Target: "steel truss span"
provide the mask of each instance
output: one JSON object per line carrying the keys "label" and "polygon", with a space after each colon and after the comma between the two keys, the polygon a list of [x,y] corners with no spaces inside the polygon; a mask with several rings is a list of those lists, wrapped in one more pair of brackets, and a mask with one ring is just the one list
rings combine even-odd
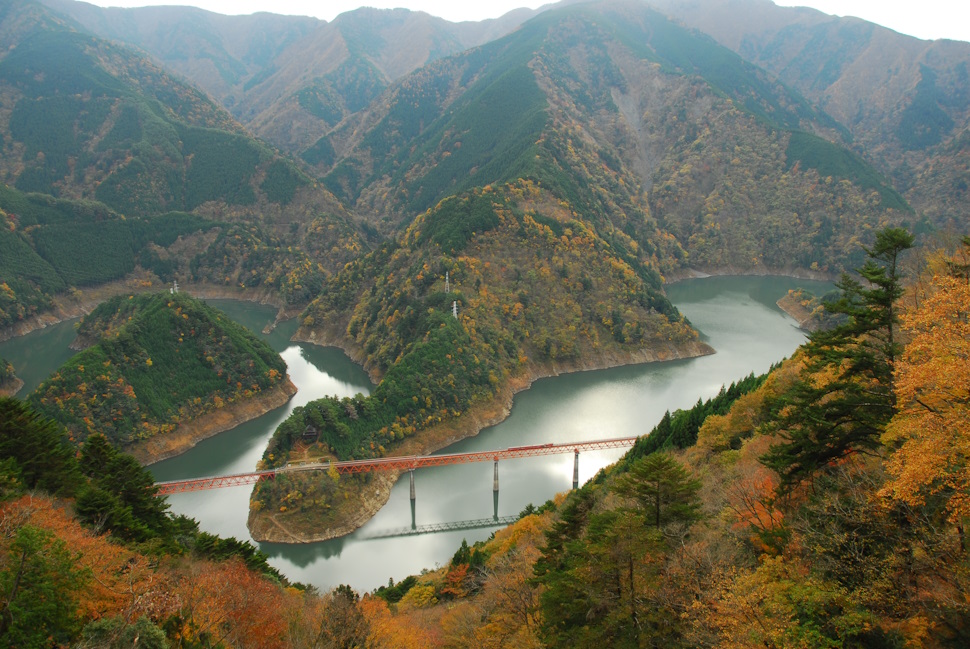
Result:
{"label": "steel truss span", "polygon": [[626,437],[600,440],[514,447],[501,450],[419,456],[409,456],[290,465],[278,469],[238,474],[161,482],[155,484],[159,496],[195,491],[252,484],[262,480],[270,480],[281,474],[321,471],[329,471],[333,466],[339,474],[350,474],[383,471],[398,472],[428,467],[540,456],[632,447],[638,437]]}
{"label": "steel truss span", "polygon": [[472,520],[429,524],[382,531],[364,536],[361,540],[371,540],[428,534],[452,531],[459,531],[495,527],[505,527],[519,520],[519,515],[477,519]]}

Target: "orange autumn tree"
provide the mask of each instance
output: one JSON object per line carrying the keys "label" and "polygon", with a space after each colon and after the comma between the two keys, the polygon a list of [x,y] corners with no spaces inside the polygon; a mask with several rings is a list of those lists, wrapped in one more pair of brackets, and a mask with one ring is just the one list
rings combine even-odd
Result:
{"label": "orange autumn tree", "polygon": [[0,505],[0,518],[6,521],[16,521],[46,530],[65,543],[76,555],[75,566],[88,575],[78,611],[83,620],[121,614],[128,618],[159,613],[163,617],[173,612],[169,607],[156,612],[158,591],[168,587],[167,580],[148,565],[153,562],[143,554],[115,542],[106,535],[100,535],[83,526],[74,518],[66,501],[59,501],[42,494],[29,494]]}
{"label": "orange autumn tree", "polygon": [[181,576],[176,591],[181,602],[181,626],[178,636],[180,641],[220,644],[245,649],[284,649],[290,645],[287,635],[290,618],[288,612],[302,606],[300,593],[282,589],[264,576],[247,569],[242,560],[235,558],[223,562],[194,561]]}
{"label": "orange autumn tree", "polygon": [[[958,264],[950,265],[950,273],[933,277],[930,293],[920,305],[903,317],[903,326],[912,336],[896,370],[896,386],[899,411],[889,425],[883,439],[888,446],[895,449],[887,463],[889,479],[882,493],[912,505],[923,505],[930,496],[943,495],[947,514],[955,521],[970,516],[970,415],[970,283],[965,268]],[[970,249],[970,237],[963,240]]]}
{"label": "orange autumn tree", "polygon": [[439,629],[439,612],[426,609],[412,609],[408,615],[396,615],[392,613],[386,601],[378,597],[366,596],[359,603],[360,610],[369,626],[370,634],[367,646],[380,647],[384,649],[431,649],[442,646]]}

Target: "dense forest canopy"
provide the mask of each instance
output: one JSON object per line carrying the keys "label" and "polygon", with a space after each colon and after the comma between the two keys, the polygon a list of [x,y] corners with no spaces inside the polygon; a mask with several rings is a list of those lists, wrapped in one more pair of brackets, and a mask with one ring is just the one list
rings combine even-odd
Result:
{"label": "dense forest canopy", "polygon": [[[970,409],[966,389],[969,237],[957,252],[932,252],[904,294],[894,289],[893,259],[911,243],[905,231],[882,230],[865,270],[885,273],[886,285],[861,299],[855,287],[844,282],[840,297],[827,305],[835,313],[853,308],[842,326],[815,334],[795,355],[761,377],[750,377],[689,410],[670,413],[626,456],[578,490],[522,512],[520,521],[483,542],[459,549],[450,564],[374,592],[383,601],[360,606],[372,615],[372,637],[384,642],[444,647],[586,647],[596,645],[624,647],[840,647],[963,646],[970,634],[966,621],[967,563],[964,533],[967,500],[965,420]],[[888,409],[850,426],[839,426],[859,387],[875,385],[857,359],[877,349],[880,363],[893,362],[895,381],[881,395]],[[886,321],[889,304],[898,309],[899,337],[889,341],[874,323]],[[825,387],[827,397],[809,406],[791,406],[810,397],[809,387]],[[859,425],[875,427],[859,437]]]}
{"label": "dense forest canopy", "polygon": [[72,440],[80,442],[97,433],[118,448],[127,448],[134,442],[173,431],[180,423],[254,395],[286,380],[286,366],[282,359],[254,334],[208,305],[184,293],[165,293],[119,296],[103,303],[82,321],[78,334],[96,342],[74,357],[27,398],[34,408],[67,427]]}
{"label": "dense forest canopy", "polygon": [[[970,237],[958,252],[930,252],[902,295],[892,290],[893,256],[906,257],[907,233],[890,229],[880,233],[881,246],[870,249],[870,270],[885,271],[892,297],[880,304],[878,291],[855,303],[856,289],[847,282],[827,308],[837,312],[854,305],[843,325],[814,335],[794,356],[760,377],[750,376],[689,409],[669,413],[632,451],[578,490],[522,512],[519,521],[483,542],[460,545],[446,565],[362,595],[345,586],[323,596],[284,581],[250,545],[199,533],[192,522],[170,516],[138,465],[95,435],[76,455],[63,429],[13,399],[0,400],[1,511],[19,521],[0,541],[11,560],[0,566],[0,579],[11,585],[17,566],[30,566],[20,586],[6,591],[3,636],[27,647],[39,626],[62,642],[119,642],[137,632],[175,646],[309,647],[322,638],[333,646],[515,647],[572,646],[796,647],[803,646],[961,646],[966,641],[966,557],[962,528],[966,514],[965,448],[967,335]],[[803,457],[816,456],[812,471],[786,475],[771,469],[806,424],[792,414],[791,400],[805,398],[805,383],[829,386],[830,397],[817,407],[821,418],[841,416],[842,400],[855,398],[851,383],[872,384],[865,372],[833,373],[848,366],[838,352],[854,340],[858,354],[888,342],[867,324],[887,317],[882,308],[891,302],[900,321],[891,413],[872,437],[837,457],[823,447],[799,446]],[[131,599],[114,591],[120,574],[139,597]],[[261,632],[246,622],[253,614],[260,618]],[[34,489],[28,510],[25,489]]]}
{"label": "dense forest canopy", "polygon": [[[962,646],[967,644],[966,475],[967,246],[938,244],[964,234],[970,171],[970,44],[919,41],[869,24],[745,0],[563,3],[461,26],[404,10],[350,12],[332,23],[264,14],[228,18],[188,8],[104,9],[67,0],[13,0],[0,6],[0,329],[5,337],[101,305],[83,321],[79,334],[90,345],[24,401],[0,400],[0,538],[0,637],[7,646],[609,646]],[[299,314],[299,339],[344,346],[379,382],[371,395],[308,402],[277,428],[260,462],[269,468],[300,459],[362,458],[428,450],[475,431],[536,377],[569,370],[710,353],[664,294],[664,282],[696,272],[792,273],[841,278],[836,295],[796,299],[822,323],[806,345],[764,377],[748,377],[690,410],[671,412],[622,461],[573,494],[525,511],[519,523],[457,553],[448,565],[362,597],[345,586],[322,596],[285,581],[251,545],[202,534],[194,522],[170,515],[135,460],[118,450],[285,383],[285,363],[253,336],[185,294],[151,293],[172,282],[276,304],[281,316]],[[318,480],[288,477],[260,484],[252,498],[252,519],[284,515],[294,528],[327,528],[358,508],[360,490],[387,486],[331,473]],[[13,370],[0,358],[0,385]]]}

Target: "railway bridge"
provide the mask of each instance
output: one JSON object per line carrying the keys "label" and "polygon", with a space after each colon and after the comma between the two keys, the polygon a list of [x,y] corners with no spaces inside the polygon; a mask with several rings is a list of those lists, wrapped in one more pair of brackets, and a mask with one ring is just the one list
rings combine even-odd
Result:
{"label": "railway bridge", "polygon": [[457,464],[494,461],[494,491],[498,492],[498,460],[559,454],[574,453],[573,489],[578,486],[580,452],[631,447],[638,437],[619,438],[513,447],[499,450],[416,456],[389,457],[358,460],[307,463],[287,466],[275,469],[228,475],[159,482],[155,484],[159,496],[195,491],[251,484],[264,480],[273,480],[277,475],[330,470],[334,469],[341,475],[381,471],[410,471],[411,500],[415,500],[414,470],[421,468]]}

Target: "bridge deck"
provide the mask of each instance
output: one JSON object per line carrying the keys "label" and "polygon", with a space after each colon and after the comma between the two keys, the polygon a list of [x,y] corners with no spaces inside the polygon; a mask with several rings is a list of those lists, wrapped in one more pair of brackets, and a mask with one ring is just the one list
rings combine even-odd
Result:
{"label": "bridge deck", "polygon": [[610,439],[513,447],[501,450],[419,456],[409,456],[315,463],[289,466],[277,469],[229,475],[160,482],[155,485],[160,496],[178,493],[250,484],[263,480],[272,479],[281,474],[317,471],[329,471],[333,466],[341,475],[377,471],[403,471],[427,467],[559,454],[621,448],[632,446],[638,437],[623,437]]}
{"label": "bridge deck", "polygon": [[363,536],[361,540],[371,540],[438,533],[452,531],[459,531],[495,527],[505,527],[519,520],[519,515],[478,519],[462,521],[437,523],[381,531]]}

